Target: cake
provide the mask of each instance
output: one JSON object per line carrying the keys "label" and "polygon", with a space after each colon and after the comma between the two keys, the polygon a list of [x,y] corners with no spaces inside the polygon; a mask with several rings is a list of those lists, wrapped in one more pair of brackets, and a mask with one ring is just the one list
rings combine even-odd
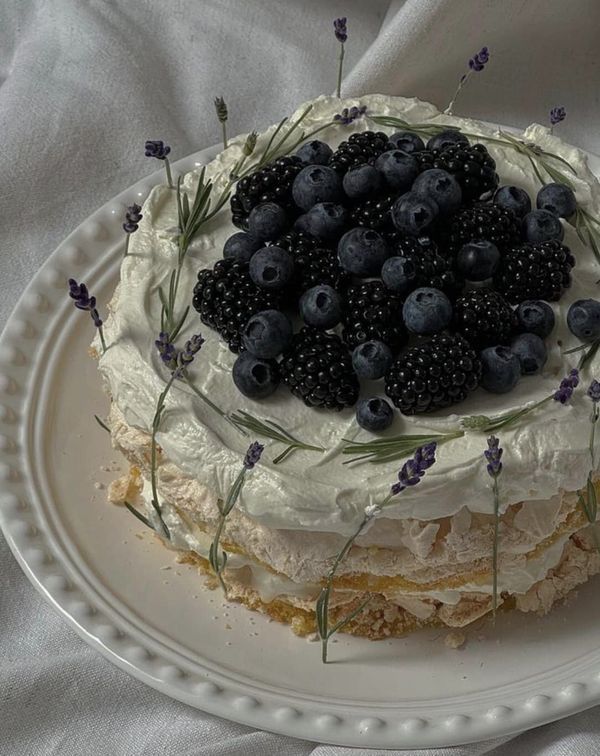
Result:
{"label": "cake", "polygon": [[[343,176],[353,164],[375,163],[378,136],[357,138],[342,150],[336,149],[352,135],[397,132],[393,118],[427,135],[455,127],[488,150],[477,165],[457,166],[429,151],[419,151],[420,170],[443,167],[458,176],[464,199],[436,232],[437,256],[426,246],[416,247],[417,262],[432,258],[420,284],[445,292],[453,307],[452,336],[419,334],[419,311],[410,342],[399,314],[384,333],[359,320],[372,292],[389,291],[370,267],[337,253],[311,280],[310,237],[301,221],[281,234],[280,250],[307,245],[306,287],[325,283],[353,298],[354,316],[332,330],[344,337],[331,342],[311,331],[300,346],[338,366],[346,382],[328,406],[298,381],[298,350],[282,360],[283,384],[266,398],[243,396],[232,374],[245,342],[230,318],[289,307],[299,292],[242,285],[231,294],[226,315],[201,308],[219,286],[219,277],[198,276],[222,259],[225,241],[248,224],[248,206],[230,175],[242,164],[246,170],[287,127],[273,126],[261,134],[236,137],[213,161],[182,176],[179,212],[176,188],[156,185],[143,205],[104,324],[105,352],[97,337],[93,345],[110,405],[106,422],[113,444],[129,462],[129,473],[111,486],[111,499],[137,513],[181,560],[198,566],[212,588],[223,582],[229,598],[287,624],[300,636],[316,632],[318,603],[330,578],[327,609],[331,623],[351,617],[342,630],[376,640],[430,626],[462,628],[497,609],[544,613],[600,569],[595,533],[595,465],[589,451],[590,415],[597,405],[585,391],[600,367],[594,350],[571,352],[585,345],[573,334],[573,303],[595,297],[600,266],[589,245],[595,217],[600,217],[600,187],[581,152],[538,124],[513,137],[483,123],[440,113],[434,106],[415,99],[371,95],[348,101],[322,95],[289,118],[333,149],[333,156],[324,158]],[[177,260],[182,195],[192,209],[199,180],[212,182],[213,199],[231,186],[232,198],[192,238],[179,273],[177,314],[191,308],[175,342],[181,346],[196,333],[205,338],[184,379],[173,382],[155,430],[155,495],[152,491],[152,436],[157,400],[170,377],[158,334],[166,330],[158,291],[167,292]],[[522,188],[534,202],[540,188],[538,157],[569,178],[585,220],[583,231],[559,220],[564,241],[535,242],[523,253],[521,218],[490,200],[498,184]],[[487,392],[482,387],[481,351],[502,342],[507,353],[517,330],[516,312],[540,266],[557,274],[526,299],[551,299],[555,323],[545,341],[547,352],[538,364],[519,363],[524,375],[509,392],[514,380],[490,373]],[[396,359],[385,380],[386,406],[396,405],[391,426],[380,433],[355,419],[357,398],[384,395],[384,382],[358,381],[352,373],[351,350],[374,335],[389,344]],[[402,383],[423,357],[419,348],[441,338],[437,354],[471,355],[460,379],[464,388],[420,404]],[[370,225],[390,246],[405,250],[423,242],[423,232],[407,239],[389,224],[389,211],[403,191],[390,190],[348,205],[345,229]],[[487,237],[501,250],[503,270],[485,296],[478,285],[465,287],[456,258],[466,243]],[[371,442],[417,436],[435,457],[417,486],[408,486],[382,509],[378,507],[417,448],[395,444],[388,455]],[[289,190],[305,163],[282,160],[263,183],[243,184],[255,203],[277,198],[288,213],[293,202]],[[301,443],[284,456],[285,444],[256,432],[275,425]],[[249,443],[257,439],[266,447],[258,464],[241,465]],[[243,469],[247,474],[230,511],[223,517],[223,504]],[[519,269],[520,259],[541,253],[538,268]],[[332,565],[350,538],[351,546],[332,574]],[[472,320],[472,311],[487,313],[487,323]],[[236,261],[231,257],[220,274],[226,278]],[[233,418],[260,421],[235,427]],[[588,356],[578,375],[575,371],[582,353]],[[497,514],[493,490],[497,483],[499,494]],[[151,499],[158,501],[163,527]],[[295,309],[294,331],[302,325]],[[243,297],[256,297],[251,310]],[[397,292],[401,305],[410,295]],[[503,448],[501,476],[498,444]]]}

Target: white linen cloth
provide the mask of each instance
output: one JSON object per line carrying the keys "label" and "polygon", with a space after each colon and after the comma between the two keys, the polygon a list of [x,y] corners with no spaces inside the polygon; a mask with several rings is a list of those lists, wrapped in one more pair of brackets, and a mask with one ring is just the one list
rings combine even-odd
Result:
{"label": "white linen cloth", "polygon": [[[443,107],[449,100],[469,57],[486,44],[492,57],[484,73],[474,75],[456,105],[455,112],[518,126],[547,121],[549,108],[563,104],[569,113],[559,132],[569,141],[600,153],[600,59],[597,40],[600,4],[594,0],[409,0],[390,2],[383,0],[172,0],[168,2],[112,0],[4,0],[0,8],[0,230],[0,326],[4,324],[19,294],[44,259],[69,232],[101,204],[158,166],[143,156],[144,139],[166,139],[175,159],[221,139],[212,100],[222,93],[230,108],[230,134],[263,128],[292,111],[300,102],[335,88],[337,47],[332,32],[332,19],[348,16],[344,91],[349,94],[372,92],[418,96]],[[103,754],[114,756],[137,754],[240,754],[244,756],[339,756],[367,752],[322,745],[256,731],[205,714],[168,698],[132,679],[84,644],[29,585],[0,535],[0,753],[12,756]],[[510,739],[450,749],[445,754],[584,756],[600,752],[600,709],[593,710]]]}

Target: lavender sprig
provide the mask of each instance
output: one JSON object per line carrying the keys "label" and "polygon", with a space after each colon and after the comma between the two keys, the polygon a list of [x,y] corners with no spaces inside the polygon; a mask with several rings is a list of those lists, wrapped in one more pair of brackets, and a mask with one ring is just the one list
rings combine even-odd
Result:
{"label": "lavender sprig", "polygon": [[223,97],[215,97],[214,103],[217,117],[222,127],[222,137],[224,150],[228,147],[227,131],[228,109]]}
{"label": "lavender sprig", "polygon": [[[587,395],[590,399],[592,403],[592,410],[590,416],[590,424],[591,424],[589,445],[590,461],[590,470],[587,477],[585,491],[580,491],[578,501],[583,510],[590,525],[596,524],[598,506],[596,489],[593,480],[593,476],[596,469],[595,452],[595,436],[596,428],[600,414],[600,381],[593,379],[587,391]],[[593,537],[595,542],[596,548],[600,554],[600,543],[596,531],[592,530]]]}
{"label": "lavender sprig", "polygon": [[416,486],[422,479],[426,471],[437,461],[435,456],[437,445],[434,441],[416,449],[412,458],[406,461],[398,473],[398,481],[393,483],[387,496],[379,503],[366,505],[362,519],[357,529],[348,539],[336,557],[327,577],[326,582],[320,592],[316,602],[315,609],[317,629],[321,642],[322,662],[327,664],[328,644],[331,637],[362,612],[369,602],[370,596],[355,609],[332,626],[329,623],[329,607],[334,580],[339,566],[367,525],[382,512],[384,508],[392,504],[395,497],[407,488]]}
{"label": "lavender sprig", "polygon": [[143,216],[141,212],[142,207],[134,203],[133,205],[128,207],[125,216],[125,221],[122,227],[126,234],[126,239],[124,256],[128,255],[130,236],[138,230],[140,221],[142,220]]}
{"label": "lavender sprig", "polygon": [[334,115],[334,121],[335,121],[344,125],[348,125],[365,114],[367,110],[367,106],[361,105],[363,106],[354,106],[350,108],[345,108],[338,114]]}
{"label": "lavender sprig", "polygon": [[99,315],[96,305],[96,298],[90,295],[86,286],[84,283],[78,284],[76,280],[72,278],[68,280],[69,291],[69,295],[74,301],[75,307],[80,310],[89,312],[94,324],[98,331],[102,346],[104,354],[107,348],[103,331],[103,322]]}
{"label": "lavender sprig", "polygon": [[339,99],[341,96],[341,87],[343,68],[343,63],[345,51],[345,44],[347,40],[347,17],[341,17],[333,21],[334,33],[336,38],[340,44],[340,49],[338,63],[337,87],[336,92]]}
{"label": "lavender sprig", "polygon": [[167,178],[167,182],[170,188],[174,188],[171,171],[170,163],[168,156],[171,150],[170,146],[166,144],[161,140],[147,140],[145,143],[145,153],[146,157],[152,157],[164,161],[166,174]]}
{"label": "lavender sprig", "polygon": [[248,446],[243,462],[242,467],[232,485],[224,502],[220,499],[216,500],[219,513],[219,518],[216,531],[209,550],[209,563],[220,583],[226,597],[227,597],[227,587],[223,577],[223,573],[227,563],[228,555],[224,550],[220,550],[220,539],[228,516],[234,507],[239,497],[245,482],[247,473],[253,469],[260,460],[264,447],[256,441]]}
{"label": "lavender sprig", "polygon": [[460,92],[470,77],[474,72],[482,72],[489,60],[489,52],[488,48],[484,46],[468,61],[468,71],[460,77],[459,83],[453,97],[444,112],[444,113],[448,115],[452,114],[453,108]]}
{"label": "lavender sprig", "polygon": [[550,123],[551,125],[550,132],[553,133],[554,126],[555,126],[562,122],[566,117],[566,109],[562,106],[556,106],[551,109],[549,115]]}
{"label": "lavender sprig", "polygon": [[563,378],[557,390],[543,399],[522,409],[501,414],[493,418],[483,415],[470,416],[462,419],[461,423],[463,428],[488,433],[492,433],[509,428],[528,415],[554,400],[562,404],[567,404],[572,397],[573,393],[579,382],[579,369],[572,369],[567,376]]}
{"label": "lavender sprig", "polygon": [[493,579],[493,600],[492,607],[495,620],[498,603],[498,546],[499,524],[499,495],[498,480],[503,466],[501,460],[503,454],[503,450],[499,445],[499,439],[492,435],[487,439],[488,447],[484,452],[484,456],[487,463],[487,472],[492,478],[493,482],[492,486],[494,505],[494,524],[493,547],[492,563]]}

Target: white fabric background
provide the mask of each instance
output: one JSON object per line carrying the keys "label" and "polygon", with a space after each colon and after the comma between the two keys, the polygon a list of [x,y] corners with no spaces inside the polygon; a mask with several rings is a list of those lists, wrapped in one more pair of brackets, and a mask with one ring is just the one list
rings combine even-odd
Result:
{"label": "white fabric background", "polygon": [[[301,101],[334,89],[336,49],[330,28],[334,16],[349,16],[345,88],[346,93],[377,92],[417,96],[445,106],[469,57],[485,43],[492,52],[487,71],[472,78],[455,111],[515,126],[546,120],[549,107],[563,104],[570,114],[559,131],[568,140],[600,153],[600,56],[597,45],[600,5],[596,0],[343,0],[164,0],[160,1],[92,0],[3,0],[0,6],[0,325],[4,324],[20,292],[41,263],[67,233],[112,196],[157,167],[142,155],[145,138],[163,138],[172,145],[174,159],[216,142],[220,135],[211,100],[221,93],[229,104],[231,134],[264,127],[292,111]],[[339,756],[358,752],[262,733],[212,717],[171,700],[129,678],[82,642],[29,586],[0,535],[0,753],[9,755],[241,754],[245,756]],[[510,739],[449,750],[447,754],[586,756],[600,752],[600,708]]]}

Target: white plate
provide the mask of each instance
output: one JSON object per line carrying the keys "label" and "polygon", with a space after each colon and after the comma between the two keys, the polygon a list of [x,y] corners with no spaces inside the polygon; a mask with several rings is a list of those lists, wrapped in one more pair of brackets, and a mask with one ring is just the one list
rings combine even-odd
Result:
{"label": "white plate", "polygon": [[[85,354],[94,329],[87,314],[76,312],[66,294],[66,280],[71,276],[87,283],[103,310],[116,282],[123,241],[121,227],[125,206],[144,199],[152,185],[164,179],[159,171],[96,211],[53,253],[26,289],[0,340],[0,523],[11,549],[33,584],[68,620],[81,637],[124,670],[166,694],[211,713],[290,736],[347,745],[380,748],[415,748],[459,744],[519,731],[574,713],[600,701],[600,604],[595,580],[547,618],[519,615],[501,617],[495,629],[488,624],[470,633],[466,647],[457,651],[444,646],[442,631],[419,633],[405,639],[377,642],[340,636],[331,647],[332,664],[322,666],[318,645],[295,637],[289,629],[238,606],[222,606],[219,593],[205,590],[194,568],[178,564],[126,510],[108,505],[98,482],[108,483],[116,474],[105,469],[117,458],[92,416],[107,411],[95,365]],[[215,155],[214,148],[180,161],[175,167],[183,172]]]}

